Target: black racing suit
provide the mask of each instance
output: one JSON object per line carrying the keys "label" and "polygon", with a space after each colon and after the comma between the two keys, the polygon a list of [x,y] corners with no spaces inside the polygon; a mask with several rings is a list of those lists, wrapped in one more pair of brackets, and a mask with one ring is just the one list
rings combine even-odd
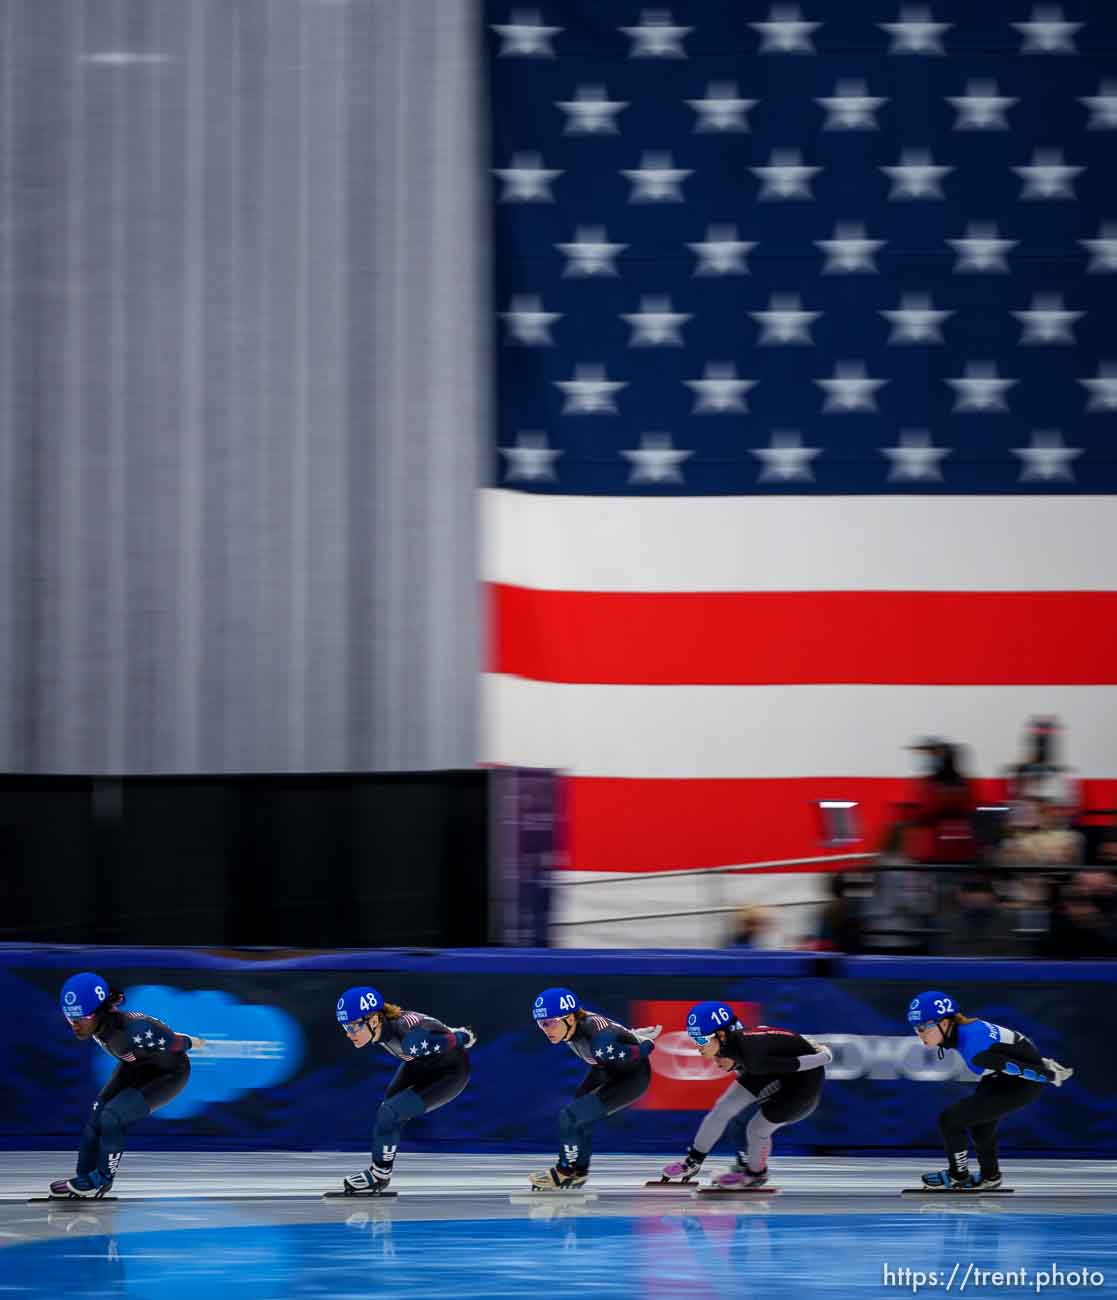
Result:
{"label": "black racing suit", "polygon": [[576,1020],[574,1031],[564,1043],[591,1068],[578,1086],[573,1100],[559,1112],[558,1123],[561,1148],[557,1164],[559,1169],[583,1174],[588,1170],[592,1153],[592,1127],[601,1118],[614,1114],[635,1102],[647,1091],[651,1080],[651,1067],[647,1058],[653,1046],[651,1042],[641,1042],[631,1030],[617,1022],[596,1013],[588,1013]]}
{"label": "black racing suit", "polygon": [[103,1012],[93,1040],[119,1063],[93,1104],[82,1135],[77,1164],[77,1175],[87,1175],[96,1168],[106,1180],[113,1178],[121,1157],[127,1128],[174,1099],[186,1085],[190,1075],[190,1061],[187,1053],[194,1043],[189,1036],[174,1032],[164,1022],[139,1012],[111,1011]]}
{"label": "black racing suit", "polygon": [[[470,1077],[469,1056],[456,1034],[439,1020],[419,1012],[403,1011],[397,1019],[390,1019],[382,1014],[381,1031],[376,1044],[402,1062],[389,1085],[377,1114],[373,1140],[372,1163],[381,1172],[390,1174],[403,1128],[410,1120],[439,1108],[455,1098],[465,1089]],[[404,1049],[406,1040],[415,1052]]]}
{"label": "black racing suit", "polygon": [[1024,1067],[1048,1080],[1053,1077],[1036,1045],[1022,1033],[981,1020],[961,1024],[953,1023],[943,1043],[944,1048],[958,1050],[969,1068],[976,1073],[985,1071],[973,1092],[945,1109],[939,1116],[939,1126],[952,1172],[957,1175],[966,1172],[967,1129],[972,1136],[982,1178],[994,1179],[1000,1176],[997,1131],[1000,1119],[1038,1099],[1048,1084],[1026,1078],[1017,1072]]}
{"label": "black racing suit", "polygon": [[700,1126],[690,1152],[692,1159],[706,1156],[726,1130],[737,1152],[739,1165],[760,1173],[766,1169],[772,1134],[778,1127],[807,1118],[818,1105],[825,1076],[824,1056],[815,1045],[794,1031],[764,1026],[726,1031],[718,1059],[731,1063],[736,1079],[728,1085]]}
{"label": "black racing suit", "polygon": [[720,1056],[731,1061],[739,1084],[761,1102],[761,1110],[767,1118],[781,1124],[806,1118],[817,1106],[825,1076],[821,1056],[814,1045],[795,1031],[767,1026],[728,1031]]}

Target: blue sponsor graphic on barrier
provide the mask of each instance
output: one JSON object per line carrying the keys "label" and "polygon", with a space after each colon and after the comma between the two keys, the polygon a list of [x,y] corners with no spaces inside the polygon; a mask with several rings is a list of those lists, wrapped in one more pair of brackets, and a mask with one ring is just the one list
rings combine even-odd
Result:
{"label": "blue sponsor graphic on barrier", "polygon": [[[231,1101],[250,1091],[280,1084],[296,1074],[304,1055],[304,1036],[297,1022],[285,1012],[273,1006],[241,1003],[221,990],[186,991],[162,985],[141,985],[126,989],[126,1007],[162,1020],[177,1032],[204,1038],[206,1049],[191,1053],[192,1072],[189,1084],[179,1096],[160,1110],[160,1118],[181,1119],[196,1115],[213,1103]],[[117,1064],[104,1053],[97,1053],[93,1066],[100,1087]]]}

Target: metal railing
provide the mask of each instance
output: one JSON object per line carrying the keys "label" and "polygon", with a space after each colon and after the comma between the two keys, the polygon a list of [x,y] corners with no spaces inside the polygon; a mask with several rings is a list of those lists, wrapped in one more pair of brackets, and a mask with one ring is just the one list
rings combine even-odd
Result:
{"label": "metal railing", "polygon": [[[672,920],[684,917],[692,917],[740,913],[742,904],[732,905],[686,911],[677,911],[582,919],[570,921],[551,921],[551,928],[579,927],[664,919]],[[809,905],[815,900],[796,900],[764,904],[767,908],[790,907],[799,907]]]}
{"label": "metal railing", "polygon": [[[834,863],[863,863],[873,861],[878,855],[871,853],[852,853],[775,860],[715,867],[636,873],[629,875],[610,875],[602,879],[583,878],[576,880],[563,879],[564,873],[551,873],[551,884],[567,889],[585,885],[605,886],[609,885],[685,879],[699,880],[717,877],[748,875],[776,868],[803,867]],[[739,903],[681,911],[657,912],[556,921],[551,922],[551,929],[580,927],[731,914],[739,912],[743,906]],[[810,905],[822,900],[797,900],[765,905],[771,907],[797,907]]]}
{"label": "metal railing", "polygon": [[561,878],[565,873],[552,873],[552,883],[571,888],[581,885],[598,885],[627,883],[687,877],[694,878],[745,873],[783,867],[813,865],[823,863],[855,861],[872,861],[880,855],[874,853],[829,855],[765,861],[707,868],[693,868],[654,872],[639,872],[621,876],[610,874],[603,879],[584,878],[579,880],[565,880]]}

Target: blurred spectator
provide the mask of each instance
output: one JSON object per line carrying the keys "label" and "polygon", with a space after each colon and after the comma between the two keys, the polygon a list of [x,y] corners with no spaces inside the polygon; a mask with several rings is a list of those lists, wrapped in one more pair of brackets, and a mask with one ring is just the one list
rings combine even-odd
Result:
{"label": "blurred spectator", "polygon": [[[1025,868],[1016,872],[1003,868],[963,874],[948,870],[887,867],[827,876],[830,898],[822,909],[817,936],[801,946],[823,952],[983,957],[1117,958],[1117,870],[1092,869],[1069,873],[1064,865],[1048,863],[1049,849],[1034,860],[1022,856]],[[1036,834],[1050,835],[1039,825]]]}
{"label": "blurred spectator", "polygon": [[1079,785],[1072,769],[1059,762],[1059,749],[1061,730],[1057,718],[1049,715],[1030,719],[1024,732],[1022,760],[1010,768],[1008,784],[1009,801],[1042,800],[1071,810],[1072,817],[1078,810],[1080,805]]}
{"label": "blurred spectator", "polygon": [[774,925],[770,912],[763,906],[756,904],[750,904],[741,908],[734,919],[734,924],[728,940],[728,946],[759,949],[774,948]]}
{"label": "blurred spectator", "polygon": [[1008,833],[999,846],[996,859],[1001,866],[1042,865],[1059,866],[1078,865],[1083,861],[1085,837],[1072,827],[1070,808],[1040,799],[1031,798],[1019,802],[1013,811]]}
{"label": "blurred spectator", "polygon": [[1047,872],[1028,870],[1016,874],[1006,873],[1002,883],[999,887],[1002,906],[1009,910],[1021,950],[1028,955],[1037,955],[1045,942],[1049,930],[1052,881]]}
{"label": "blurred spectator", "polygon": [[1056,899],[1052,912],[1051,927],[1042,955],[1058,959],[1088,959],[1111,958],[1117,956],[1117,930],[1115,924],[1117,885],[1111,873],[1102,871],[1079,871],[1068,883],[1057,888]]}
{"label": "blurred spectator", "polygon": [[882,851],[886,855],[898,853],[911,862],[959,864],[974,862],[977,849],[972,824],[975,802],[970,782],[962,769],[961,748],[935,737],[916,742],[911,748],[924,756],[927,773],[916,781],[913,800],[905,805],[901,816],[886,837]]}
{"label": "blurred spectator", "polygon": [[892,955],[923,955],[927,953],[933,920],[938,910],[938,872],[886,868],[874,872],[874,888],[872,896],[864,905],[863,935],[864,949],[868,952]]}
{"label": "blurred spectator", "polygon": [[1078,872],[1075,879],[1077,884],[1088,892],[1101,912],[1112,922],[1117,920],[1117,874],[1111,871],[1101,870],[1088,870]]}
{"label": "blurred spectator", "polygon": [[936,954],[948,956],[1008,956],[1016,953],[1022,945],[1016,933],[1013,914],[1002,903],[990,880],[983,877],[971,877],[960,882],[954,892],[953,905],[941,915],[942,932],[935,942]]}
{"label": "blurred spectator", "polygon": [[813,946],[818,950],[857,954],[863,949],[863,920],[864,900],[872,895],[872,879],[863,873],[835,872],[828,875],[827,883],[831,897],[825,906],[821,916],[817,941]]}

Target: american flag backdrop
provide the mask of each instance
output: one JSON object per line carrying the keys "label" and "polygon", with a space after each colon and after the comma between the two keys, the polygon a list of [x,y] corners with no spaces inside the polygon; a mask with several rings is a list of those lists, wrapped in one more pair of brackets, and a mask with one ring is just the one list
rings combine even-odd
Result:
{"label": "american flag backdrop", "polygon": [[484,491],[484,574],[492,608],[483,757],[490,762],[561,767],[571,775],[572,866],[626,872],[707,865],[819,852],[812,799],[856,798],[877,825],[911,769],[904,747],[924,733],[968,743],[976,775],[992,778],[1017,757],[1026,718],[1048,712],[1063,720],[1066,759],[1088,780],[1117,778],[1117,12],[1111,0],[917,5],[871,0],[802,4],[688,0],[667,9],[623,0],[488,1],[486,17],[490,78],[499,418],[491,486]]}

